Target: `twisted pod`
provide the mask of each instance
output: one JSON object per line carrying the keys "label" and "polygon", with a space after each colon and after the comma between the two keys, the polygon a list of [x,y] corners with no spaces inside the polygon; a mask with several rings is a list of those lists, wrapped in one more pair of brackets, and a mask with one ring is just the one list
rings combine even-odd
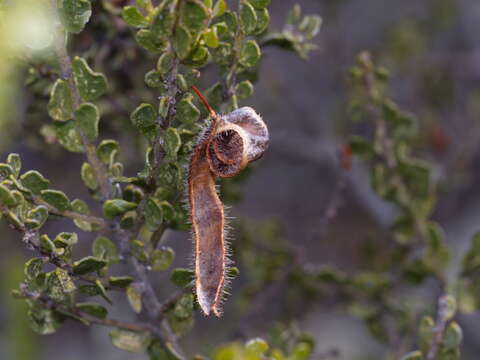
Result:
{"label": "twisted pod", "polygon": [[212,120],[200,137],[195,147],[190,161],[188,179],[188,191],[190,211],[195,247],[195,259],[196,293],[198,302],[204,313],[208,316],[212,311],[216,316],[220,316],[220,309],[225,282],[226,268],[228,261],[225,240],[225,217],[223,205],[218,195],[215,183],[217,177],[233,177],[248,165],[247,164],[260,158],[268,146],[269,138],[268,129],[259,115],[251,107],[243,107],[225,115],[217,115],[196,87],[192,87],[206,107]]}

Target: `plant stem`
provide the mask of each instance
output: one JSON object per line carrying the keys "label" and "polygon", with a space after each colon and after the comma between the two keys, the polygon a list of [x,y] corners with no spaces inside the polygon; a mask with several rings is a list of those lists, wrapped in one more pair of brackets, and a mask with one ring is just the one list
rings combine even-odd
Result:
{"label": "plant stem", "polygon": [[446,295],[441,295],[438,300],[438,306],[436,318],[436,324],[433,330],[433,338],[432,343],[428,352],[426,359],[429,360],[436,360],[439,349],[443,339],[444,332],[449,320],[449,309],[447,297]]}
{"label": "plant stem", "polygon": [[101,228],[105,228],[107,226],[107,222],[102,218],[90,215],[78,213],[78,212],[68,210],[64,211],[61,211],[55,207],[45,202],[44,200],[37,196],[33,196],[32,199],[36,204],[45,206],[48,210],[52,214],[72,219],[73,220],[77,220],[87,222],[93,224],[99,225]]}
{"label": "plant stem", "polygon": [[[396,170],[398,164],[393,145],[388,133],[387,123],[378,106],[379,98],[379,94],[376,87],[375,80],[375,76],[372,68],[370,55],[367,51],[360,54],[360,62],[365,72],[364,81],[370,103],[367,109],[369,114],[376,124],[376,136],[382,149],[381,153],[386,166],[392,173],[392,183],[394,184],[403,204],[407,207],[411,206],[414,202],[409,195],[407,188],[401,177]],[[418,237],[423,238],[425,233],[423,221],[417,216],[413,216],[414,224]]]}
{"label": "plant stem", "polygon": [[[65,39],[66,31],[60,24],[54,37],[54,42],[55,52],[59,62],[62,78],[67,82],[71,92],[73,100],[74,109],[77,109],[81,105],[82,101],[81,97],[73,76],[72,63],[71,59],[67,51]],[[101,193],[104,199],[110,199],[112,192],[112,186],[107,174],[107,170],[96,154],[96,145],[89,141],[89,140],[76,121],[75,122],[75,128],[79,135],[88,160],[91,165],[96,178],[99,184]],[[52,5],[54,9],[57,9],[57,0],[52,0]]]}
{"label": "plant stem", "polygon": [[99,325],[112,327],[139,332],[152,332],[151,328],[148,324],[132,323],[114,319],[103,319],[94,317],[77,309],[68,307],[55,301],[49,297],[41,293],[29,290],[27,284],[23,283],[20,286],[20,291],[22,295],[29,299],[38,303],[47,308],[73,315],[83,323],[91,323]]}

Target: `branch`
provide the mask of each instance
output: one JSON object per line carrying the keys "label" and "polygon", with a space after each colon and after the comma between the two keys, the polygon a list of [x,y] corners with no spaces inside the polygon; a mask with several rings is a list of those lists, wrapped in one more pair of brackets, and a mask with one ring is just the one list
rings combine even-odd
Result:
{"label": "branch", "polygon": [[[74,80],[71,59],[67,51],[65,40],[66,30],[59,24],[58,29],[54,39],[55,52],[59,62],[62,78],[67,82],[72,94],[74,108],[76,109],[81,105],[82,101],[78,88]],[[87,158],[91,165],[96,178],[99,184],[101,193],[104,199],[111,198],[112,186],[107,175],[107,172],[105,167],[96,154],[96,148],[95,144],[91,143],[76,121],[75,122],[75,126],[81,140],[82,144],[85,149]],[[57,0],[52,0],[52,8],[57,9]],[[60,22],[57,18],[58,23],[60,24]]]}
{"label": "branch", "polygon": [[91,323],[104,326],[119,328],[132,331],[141,332],[152,332],[151,326],[147,324],[136,323],[132,323],[114,319],[104,319],[92,317],[92,316],[75,308],[68,307],[63,304],[57,302],[48,296],[36,291],[30,291],[27,284],[23,283],[20,286],[20,293],[25,297],[41,305],[46,308],[73,315],[72,319],[78,318],[78,321],[85,324],[89,324]]}
{"label": "branch", "polygon": [[[376,124],[376,135],[382,148],[381,155],[385,164],[390,171],[392,171],[392,181],[395,185],[397,191],[403,203],[408,206],[414,203],[408,193],[407,188],[402,179],[396,171],[397,165],[398,165],[395,154],[395,150],[392,142],[388,135],[388,130],[386,121],[377,104],[380,99],[378,91],[375,82],[375,76],[372,70],[372,65],[373,66],[369,52],[364,52],[360,54],[359,61],[365,72],[365,86],[370,102],[369,106],[367,108],[368,113]],[[421,237],[423,237],[425,232],[421,220],[416,216],[414,217],[414,223],[417,234]]]}
{"label": "branch", "polygon": [[[37,231],[18,228],[15,228],[15,230],[22,232],[22,240],[25,244],[28,250],[35,251],[40,255],[46,259],[46,261],[53,265],[66,271],[72,277],[95,285],[97,279],[90,277],[87,275],[79,275],[74,273],[72,265],[53,253],[46,252],[41,249],[39,242],[39,235]],[[108,283],[100,279],[103,286],[106,290],[119,290],[123,291],[123,289],[118,287],[112,286]]]}
{"label": "branch", "polygon": [[447,295],[441,295],[438,300],[438,306],[436,318],[436,324],[433,330],[433,340],[427,355],[427,360],[436,360],[438,352],[442,343],[443,339],[444,332],[450,318],[450,310]]}
{"label": "branch", "polygon": [[[223,102],[225,103],[233,97],[236,84],[237,76],[237,68],[238,68],[241,49],[242,43],[245,37],[245,35],[242,30],[238,24],[236,35],[235,33],[235,42],[232,50],[233,54],[232,62],[230,65],[230,69],[226,76],[222,79],[223,95]],[[238,10],[240,10],[243,1],[239,0],[238,3]],[[235,102],[234,107],[239,106]]]}
{"label": "branch", "polygon": [[72,211],[67,210],[65,211],[61,211],[55,207],[49,204],[39,197],[37,196],[33,196],[32,199],[37,205],[42,205],[46,207],[50,213],[60,216],[72,219],[73,220],[77,220],[86,222],[100,226],[102,228],[107,228],[107,222],[102,218],[90,215],[82,214]]}

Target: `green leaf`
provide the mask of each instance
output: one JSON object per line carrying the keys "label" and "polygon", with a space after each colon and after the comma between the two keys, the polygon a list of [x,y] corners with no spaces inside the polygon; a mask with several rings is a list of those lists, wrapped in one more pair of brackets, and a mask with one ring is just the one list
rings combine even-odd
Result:
{"label": "green leaf", "polygon": [[144,80],[147,86],[153,88],[158,88],[163,86],[163,81],[162,76],[159,72],[155,70],[151,70],[145,74]]}
{"label": "green leaf", "polygon": [[236,86],[235,92],[237,95],[239,99],[245,99],[249,97],[253,94],[254,89],[252,83],[248,80],[244,80]]}
{"label": "green leaf", "polygon": [[211,87],[207,90],[206,95],[208,101],[213,108],[218,108],[222,102],[223,100],[223,90],[222,85],[218,82]]}
{"label": "green leaf", "polygon": [[171,3],[167,1],[160,5],[160,7],[155,14],[153,18],[151,29],[152,34],[157,38],[166,39],[170,37],[172,33],[175,21],[175,10],[170,7]]}
{"label": "green leaf", "polygon": [[430,174],[431,170],[428,164],[419,160],[408,162],[404,162],[400,163],[398,167],[398,171],[404,176],[406,184],[411,192],[416,196],[424,199],[430,194],[431,188],[431,179]]}
{"label": "green leaf", "polygon": [[124,214],[121,219],[120,224],[123,230],[124,229],[132,229],[135,224],[137,216],[136,212],[134,211],[129,211]]}
{"label": "green leaf", "polygon": [[99,236],[94,240],[92,247],[92,252],[95,257],[101,259],[106,260],[110,264],[114,264],[119,262],[118,250],[115,244],[108,238],[103,236]]}
{"label": "green leaf", "polygon": [[110,332],[110,334],[113,345],[123,350],[136,353],[142,353],[146,351],[151,342],[152,338],[148,332],[136,332],[120,329],[115,329]]}
{"label": "green leaf", "polygon": [[207,46],[211,47],[212,48],[217,48],[219,44],[219,40],[217,32],[217,28],[214,26],[206,31],[203,35],[203,38]]}
{"label": "green leaf", "polygon": [[61,233],[57,235],[53,242],[57,248],[65,248],[70,247],[78,243],[78,236],[76,233],[66,232],[61,232]]}
{"label": "green leaf", "polygon": [[191,50],[191,40],[192,42],[191,36],[188,30],[182,26],[180,26],[176,28],[175,39],[175,48],[177,55],[180,59],[185,59],[189,54]]}
{"label": "green leaf", "polygon": [[190,90],[184,77],[183,74],[177,74],[176,78],[177,84],[177,85],[182,92],[186,92],[186,91]]}
{"label": "green leaf", "polygon": [[[77,213],[87,215],[91,212],[90,211],[87,204],[83,201],[79,199],[76,199],[71,202],[72,210]],[[77,227],[84,231],[88,232],[94,230],[90,222],[84,221],[76,219],[74,219],[74,222]]]}
{"label": "green leaf", "polygon": [[13,207],[17,205],[17,203],[16,199],[10,190],[5,186],[1,184],[0,185],[0,205],[3,205],[9,207]]}
{"label": "green leaf", "polygon": [[268,11],[266,8],[260,10],[256,9],[257,22],[256,27],[254,32],[256,35],[260,35],[264,33],[267,29],[269,25],[270,21],[270,16]]}
{"label": "green leaf", "polygon": [[167,46],[167,42],[160,38],[156,37],[152,31],[145,29],[140,29],[136,34],[136,39],[137,43],[145,49],[153,53],[159,53],[163,51]]}
{"label": "green leaf", "polygon": [[401,360],[423,360],[424,358],[422,352],[418,350],[417,350],[409,353],[402,357]]}
{"label": "green leaf", "polygon": [[349,141],[349,146],[353,153],[366,159],[368,159],[374,156],[375,152],[374,145],[366,139],[360,136],[352,136]]}
{"label": "green leaf", "polygon": [[65,121],[69,120],[73,118],[73,100],[71,92],[67,81],[61,79],[57,79],[51,91],[50,95],[50,99],[47,107],[49,115],[55,120],[60,121]]}
{"label": "green leaf", "polygon": [[224,21],[228,28],[231,34],[237,33],[236,32],[238,26],[238,23],[237,14],[231,11],[226,10],[221,19],[222,20]]}
{"label": "green leaf", "polygon": [[200,77],[200,72],[196,69],[190,69],[183,74],[184,78],[187,83],[187,87],[190,89],[191,86],[196,84]]}
{"label": "green leaf", "polygon": [[243,46],[241,51],[240,58],[240,64],[246,67],[251,67],[255,66],[258,62],[260,58],[261,54],[260,48],[255,40],[248,40]]}
{"label": "green leaf", "polygon": [[130,210],[136,209],[137,205],[138,204],[119,199],[111,199],[113,200],[108,200],[104,202],[103,209],[104,216],[110,219],[112,219],[117,216],[121,215]]}
{"label": "green leaf", "polygon": [[184,320],[189,318],[192,317],[193,313],[194,303],[194,298],[193,294],[184,294],[176,303],[173,311],[175,318]]}
{"label": "green leaf", "polygon": [[168,269],[171,265],[173,262],[175,255],[174,251],[171,248],[167,247],[168,248],[156,249],[154,250],[151,256],[152,270],[155,271],[164,271]]}
{"label": "green leaf", "polygon": [[148,9],[152,7],[152,1],[150,0],[136,0],[136,4],[140,7],[146,9]]}
{"label": "green leaf", "polygon": [[61,325],[62,320],[58,314],[52,310],[41,307],[39,305],[35,305],[30,308],[28,312],[30,325],[33,331],[41,335],[53,334]]}
{"label": "green leaf", "polygon": [[72,33],[80,33],[83,29],[90,18],[92,12],[91,7],[90,1],[86,0],[57,0],[58,8],[61,20],[66,30]]}
{"label": "green leaf", "polygon": [[108,313],[107,309],[104,307],[96,303],[84,302],[82,303],[77,303],[76,306],[77,309],[82,312],[97,318],[104,319],[105,319]]}
{"label": "green leaf", "polygon": [[27,278],[27,279],[32,280],[36,279],[42,272],[43,267],[44,263],[42,259],[40,258],[33,258],[26,262],[24,269],[24,273]]}
{"label": "green leaf", "polygon": [[463,335],[462,329],[461,328],[458,324],[457,322],[453,321],[448,326],[445,331],[443,342],[444,346],[449,349],[457,349],[460,345],[462,341]]}
{"label": "green leaf", "polygon": [[20,178],[22,185],[33,193],[37,195],[43,190],[47,189],[50,183],[50,181],[44,178],[39,172],[34,170],[30,170],[22,175]]}
{"label": "green leaf", "polygon": [[78,261],[74,262],[73,267],[73,271],[75,274],[82,275],[92,272],[100,270],[107,265],[107,262],[103,260],[96,258],[92,256],[88,256]]}
{"label": "green leaf", "polygon": [[97,150],[97,154],[100,159],[103,163],[108,165],[110,162],[112,155],[113,151],[114,152],[118,153],[119,149],[119,144],[118,142],[114,140],[108,139],[109,140],[104,140],[98,145]]}
{"label": "green leaf", "polygon": [[49,235],[42,235],[39,239],[39,243],[41,251],[45,253],[54,253],[56,248],[54,244],[48,236]]}
{"label": "green leaf", "polygon": [[13,168],[9,165],[4,163],[0,163],[0,180],[5,179],[7,179],[9,176],[14,174],[14,172]]}
{"label": "green leaf", "polygon": [[311,344],[306,342],[299,342],[299,343],[295,345],[289,357],[290,359],[297,360],[306,360],[310,358],[313,348]]}
{"label": "green leaf", "polygon": [[170,160],[175,160],[177,156],[177,154],[181,146],[181,141],[180,136],[177,129],[172,127],[169,127],[165,132],[163,137],[164,143],[164,149],[166,153],[167,158]]}
{"label": "green leaf", "polygon": [[167,96],[162,96],[160,97],[159,98],[159,103],[158,112],[161,117],[166,117],[168,113],[168,111],[170,107],[170,103],[169,99],[171,99]]}
{"label": "green leaf", "polygon": [[303,18],[303,19],[299,25],[299,30],[305,33],[305,37],[309,40],[314,38],[318,33],[320,29],[322,22],[322,20],[320,16],[316,15],[308,15]]}
{"label": "green leaf", "polygon": [[149,22],[145,16],[143,16],[137,8],[133,6],[127,6],[123,8],[122,13],[122,17],[126,23],[130,25],[131,26],[141,28],[141,27],[145,27],[149,25]]}
{"label": "green leaf", "polygon": [[217,2],[215,4],[213,11],[213,17],[221,16],[225,13],[227,6],[225,0],[217,0]]}
{"label": "green leaf", "polygon": [[57,137],[59,143],[68,150],[72,152],[83,152],[84,150],[81,139],[76,129],[75,123],[74,119],[66,122],[55,122],[54,124]]}
{"label": "green leaf", "polygon": [[271,0],[249,0],[250,4],[257,9],[263,9],[269,6]]}
{"label": "green leaf", "polygon": [[56,190],[46,189],[48,190],[43,190],[41,191],[41,195],[42,199],[50,205],[62,212],[64,211],[71,210],[71,206],[70,201],[66,195],[66,194],[60,191]]}
{"label": "green leaf", "polygon": [[132,202],[138,203],[143,199],[145,195],[142,189],[139,187],[132,184],[128,184],[124,189],[123,194],[123,199]]}
{"label": "green leaf", "polygon": [[164,220],[171,221],[173,221],[175,218],[175,210],[171,204],[167,201],[161,201],[160,203],[162,210]]}
{"label": "green leaf", "polygon": [[[49,212],[48,214],[48,209],[44,206],[43,205],[39,205],[27,212],[26,226],[31,229],[35,228],[36,229],[37,229],[44,225],[44,224],[48,218]],[[29,221],[33,221],[34,222],[29,225]]]}
{"label": "green leaf", "polygon": [[157,62],[157,69],[159,73],[163,75],[170,71],[173,65],[174,58],[174,54],[170,52],[164,52],[159,58]]}
{"label": "green leaf", "polygon": [[139,289],[138,288],[137,284],[134,283],[128,287],[126,292],[129,303],[135,313],[140,313],[142,309],[142,295]]}
{"label": "green leaf", "polygon": [[[148,353],[150,360],[181,360],[182,358],[174,349],[171,343],[167,343],[163,344],[158,340],[154,339],[148,349]],[[200,358],[196,360],[201,360]]]}
{"label": "green leaf", "polygon": [[181,20],[183,25],[190,31],[195,33],[201,31],[206,28],[208,24],[209,16],[209,10],[201,1],[197,0],[186,0],[181,11]]}
{"label": "green leaf", "polygon": [[122,288],[126,288],[132,283],[134,279],[130,276],[110,276],[108,280],[110,285],[116,287]]}
{"label": "green leaf", "polygon": [[78,123],[79,128],[80,128],[90,142],[94,142],[98,136],[98,126],[100,118],[98,108],[94,104],[90,103],[83,103],[75,112],[75,119]]}
{"label": "green leaf", "polygon": [[21,159],[19,154],[15,153],[12,153],[8,155],[7,160],[7,164],[13,169],[13,173],[14,177],[18,177],[20,173],[22,165]]}
{"label": "green leaf", "polygon": [[66,270],[58,268],[53,271],[47,274],[46,285],[47,291],[49,296],[53,299],[59,301],[64,301],[68,299],[71,293],[72,293],[76,290],[76,286]]}
{"label": "green leaf", "polygon": [[89,66],[85,59],[81,58],[77,56],[73,59],[72,66],[74,78],[81,96],[84,101],[91,101],[95,100],[105,93],[107,89],[107,82],[106,78],[103,74],[94,72]]}
{"label": "green leaf", "polygon": [[180,287],[187,287],[191,285],[194,280],[194,274],[192,270],[191,269],[181,268],[175,268],[172,273],[170,280],[176,285]]}
{"label": "green leaf", "polygon": [[433,338],[433,333],[435,325],[435,323],[433,319],[429,316],[423,316],[420,322],[419,329],[419,344],[421,349],[426,351],[428,350]]}
{"label": "green leaf", "polygon": [[210,59],[210,55],[209,51],[207,47],[202,45],[200,45],[192,52],[191,57],[188,62],[190,66],[198,67],[202,67],[206,65]]}
{"label": "green leaf", "polygon": [[253,34],[256,28],[257,24],[257,18],[255,10],[251,4],[247,1],[242,1],[240,12],[240,25],[242,30],[245,34],[249,35]]}
{"label": "green leaf", "polygon": [[290,24],[294,25],[298,24],[301,20],[301,8],[299,4],[295,4],[290,11],[287,16],[287,23]]}
{"label": "green leaf", "polygon": [[161,225],[163,221],[163,215],[162,211],[161,206],[158,200],[151,198],[149,198],[146,203],[145,208],[145,222],[147,227],[150,231],[154,231],[158,229]]}
{"label": "green leaf", "polygon": [[100,280],[96,279],[95,284],[91,284],[81,285],[79,287],[79,291],[84,295],[90,297],[96,296],[100,296],[105,299],[108,303],[113,304]]}
{"label": "green leaf", "polygon": [[82,165],[81,172],[81,176],[82,180],[87,187],[88,188],[92,190],[96,190],[98,188],[98,184],[92,167],[88,162],[86,162]]}
{"label": "green leaf", "polygon": [[157,129],[157,114],[153,106],[149,104],[144,103],[137,107],[131,115],[131,119],[132,123],[136,126],[139,131],[151,141],[155,138],[155,136]]}
{"label": "green leaf", "polygon": [[245,346],[247,353],[256,357],[262,357],[262,356],[269,348],[269,347],[268,343],[264,340],[260,338],[256,338],[248,341]]}
{"label": "green leaf", "polygon": [[147,262],[149,257],[149,254],[145,247],[145,244],[139,240],[135,239],[136,240],[131,241],[130,246],[132,254],[139,260],[142,262]]}

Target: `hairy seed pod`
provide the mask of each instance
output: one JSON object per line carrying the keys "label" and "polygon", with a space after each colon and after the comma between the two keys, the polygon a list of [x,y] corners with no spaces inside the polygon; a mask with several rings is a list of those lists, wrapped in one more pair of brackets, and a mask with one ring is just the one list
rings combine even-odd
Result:
{"label": "hairy seed pod", "polygon": [[195,267],[197,300],[204,313],[208,316],[212,311],[215,315],[220,316],[220,308],[225,284],[226,266],[228,262],[225,240],[225,219],[224,208],[216,189],[215,182],[217,177],[231,177],[236,175],[251,162],[260,158],[268,146],[269,138],[268,129],[259,115],[251,107],[243,107],[228,114],[219,116],[211,108],[197,89],[193,87],[209,111],[212,120],[195,146],[190,162],[188,178],[188,191],[190,211],[195,247]]}

